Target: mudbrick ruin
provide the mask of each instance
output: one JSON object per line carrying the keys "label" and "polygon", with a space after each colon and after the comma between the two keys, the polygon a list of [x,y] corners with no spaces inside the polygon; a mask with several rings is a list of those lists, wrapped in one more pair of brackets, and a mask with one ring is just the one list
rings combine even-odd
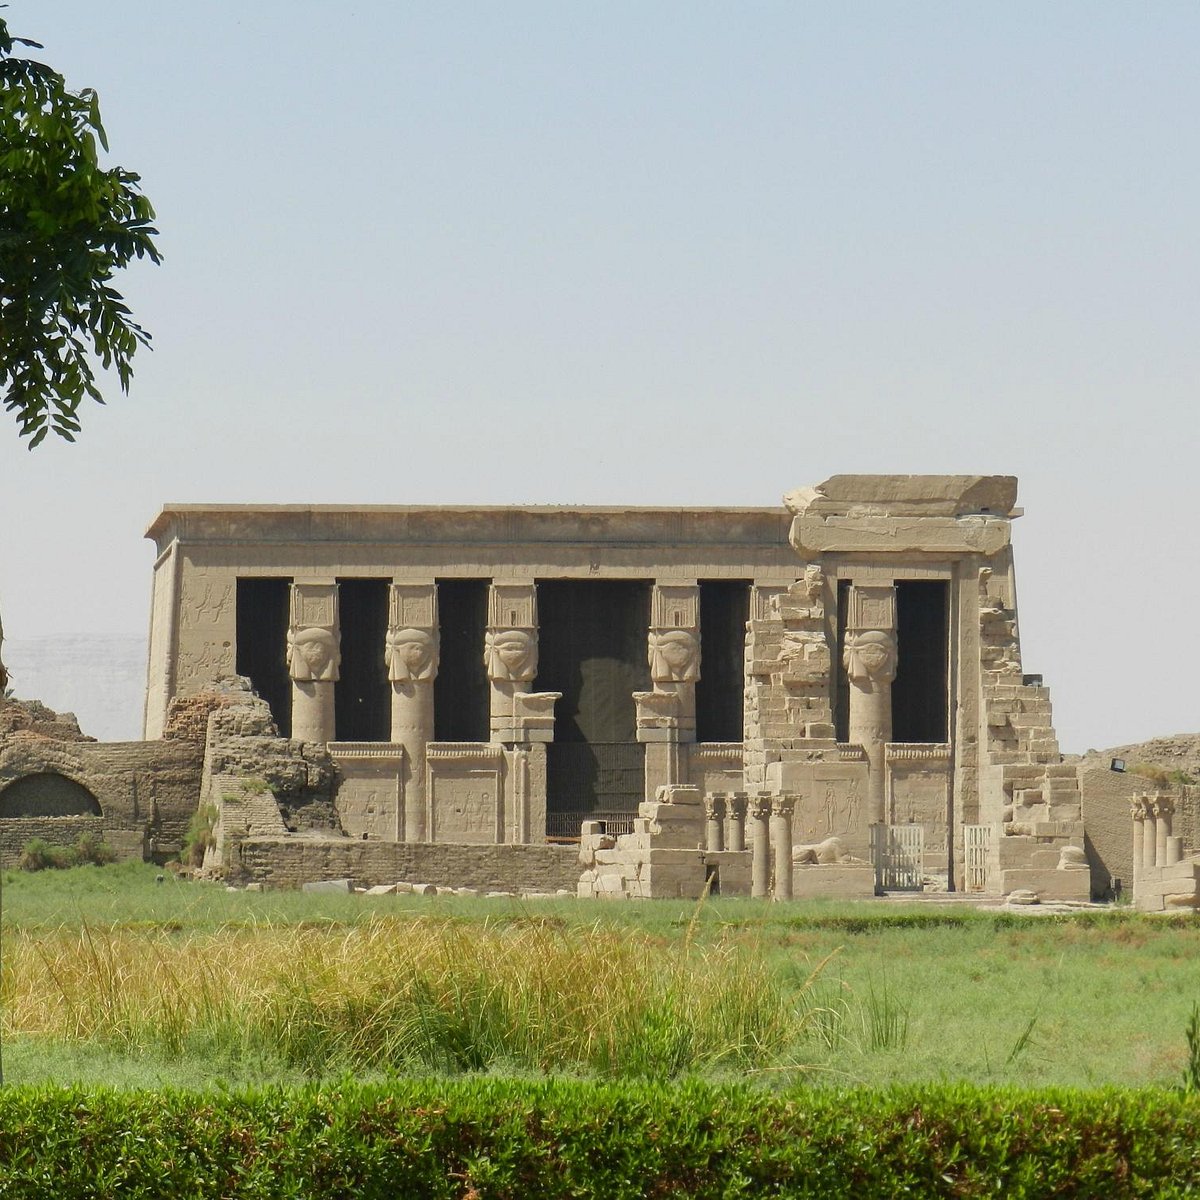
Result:
{"label": "mudbrick ruin", "polygon": [[1022,664],[1010,530],[1020,513],[1011,476],[838,476],[788,495],[780,508],[165,506],[147,532],[156,545],[144,742],[103,745],[36,703],[0,703],[0,861],[10,865],[31,836],[63,845],[90,831],[124,856],[162,861],[177,853],[193,813],[209,813],[213,832],[204,869],[237,885],[288,887],[335,880],[366,888],[420,880],[422,886],[642,898],[723,895],[868,897],[884,892],[933,890],[1080,902],[1132,887],[1140,908],[1194,908],[1200,890],[1195,787],[1116,772],[1097,756],[1064,760],[1053,728],[1049,690]]}

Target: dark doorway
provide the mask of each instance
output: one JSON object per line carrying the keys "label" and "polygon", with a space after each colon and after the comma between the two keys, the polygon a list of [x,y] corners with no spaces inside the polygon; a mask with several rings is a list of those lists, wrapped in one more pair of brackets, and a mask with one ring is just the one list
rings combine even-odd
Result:
{"label": "dark doorway", "polygon": [[744,675],[746,624],[749,618],[750,581],[700,581],[699,588],[701,643],[701,667],[696,689],[697,741],[702,742],[742,742],[744,735]]}
{"label": "dark doorway", "polygon": [[898,667],[892,690],[892,711],[893,739],[897,742],[945,743],[948,739],[948,585],[943,581],[898,581],[896,585]]}
{"label": "dark doorway", "polygon": [[390,735],[390,688],[384,654],[387,629],[389,581],[384,579],[338,579],[341,664],[335,690],[335,738],[340,741],[387,741]]}
{"label": "dark doorway", "polygon": [[290,578],[238,578],[236,594],[236,673],[249,678],[256,693],[267,702],[282,736],[289,737],[291,732],[291,682],[287,666],[287,637],[290,613]]}
{"label": "dark doorway", "polygon": [[485,742],[490,739],[490,693],[484,658],[489,582],[484,579],[437,580],[440,635],[440,663],[434,686],[434,732],[436,741]]}
{"label": "dark doorway", "polygon": [[539,670],[534,690],[562,692],[562,698],[557,702],[554,740],[547,748],[547,804],[549,813],[629,812],[636,809],[644,794],[644,749],[636,740],[636,713],[632,693],[651,689],[647,652],[651,584],[644,581],[545,581],[537,584],[539,619]]}

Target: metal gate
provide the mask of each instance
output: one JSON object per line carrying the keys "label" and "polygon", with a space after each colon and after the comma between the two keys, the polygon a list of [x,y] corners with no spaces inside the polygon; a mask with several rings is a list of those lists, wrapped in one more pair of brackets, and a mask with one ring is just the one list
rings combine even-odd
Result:
{"label": "metal gate", "polygon": [[872,862],[874,866],[876,889],[880,891],[918,891],[922,890],[924,829],[920,824],[890,825],[877,824],[870,826],[870,843]]}
{"label": "metal gate", "polygon": [[965,856],[965,887],[968,892],[983,892],[988,890],[993,829],[992,825],[963,825]]}

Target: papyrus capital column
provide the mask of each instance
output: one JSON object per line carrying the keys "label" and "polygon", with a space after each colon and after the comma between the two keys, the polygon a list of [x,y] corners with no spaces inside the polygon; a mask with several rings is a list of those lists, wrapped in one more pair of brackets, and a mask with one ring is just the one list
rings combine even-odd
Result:
{"label": "papyrus capital column", "polygon": [[1130,803],[1130,816],[1133,823],[1133,842],[1132,865],[1135,884],[1140,877],[1145,860],[1146,812],[1143,796],[1134,796]]}
{"label": "papyrus capital column", "polygon": [[384,648],[384,657],[391,689],[391,742],[405,746],[403,822],[396,835],[402,841],[424,841],[426,837],[425,821],[426,745],[434,736],[434,685],[439,663],[440,642],[436,584],[430,581],[418,583],[392,583],[389,592],[389,616]]}
{"label": "papyrus capital column", "polygon": [[709,792],[704,795],[703,802],[705,814],[705,849],[711,852],[721,852],[724,848],[724,834],[723,825],[726,815],[726,794]]}
{"label": "papyrus capital column", "polygon": [[1156,820],[1155,864],[1160,867],[1167,865],[1168,845],[1172,832],[1174,807],[1174,800],[1168,795],[1156,794],[1151,803]]}
{"label": "papyrus capital column", "polygon": [[538,665],[538,633],[536,588],[533,583],[512,583],[492,582],[488,598],[488,623],[485,636],[484,658],[490,685],[490,735],[492,743],[521,741],[519,734],[520,704],[516,696],[531,693]]}
{"label": "papyrus capital column", "polygon": [[844,652],[844,659],[849,685],[849,740],[863,747],[868,763],[868,810],[870,823],[883,823],[886,819],[885,746],[892,738],[891,687],[896,673],[898,654],[895,632],[896,622],[895,588],[891,585],[855,585],[851,586]]}
{"label": "papyrus capital column", "polygon": [[739,791],[728,794],[726,804],[725,848],[730,851],[740,852],[745,850],[746,844],[745,827],[748,802],[748,793]]}
{"label": "papyrus capital column", "polygon": [[760,793],[750,796],[748,804],[748,822],[752,841],[751,878],[751,893],[753,898],[767,898],[770,893],[770,872],[771,864],[769,822],[772,806],[772,799],[769,793]]}
{"label": "papyrus capital column", "polygon": [[296,581],[291,585],[289,627],[287,637],[287,657],[289,674],[292,680],[292,738],[304,741],[328,742],[334,739],[334,686],[339,676],[340,656],[340,637],[337,584],[332,581]]}

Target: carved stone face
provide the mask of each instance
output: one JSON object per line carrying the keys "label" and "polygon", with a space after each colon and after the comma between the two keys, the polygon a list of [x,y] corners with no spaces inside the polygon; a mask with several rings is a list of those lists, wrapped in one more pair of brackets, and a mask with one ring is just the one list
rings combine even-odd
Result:
{"label": "carved stone face", "polygon": [[859,682],[889,682],[894,679],[897,663],[897,650],[894,635],[885,631],[873,630],[850,635],[847,640],[844,653],[844,660],[850,679]]}
{"label": "carved stone face", "polygon": [[428,630],[413,628],[389,630],[386,640],[385,658],[388,668],[389,679],[394,682],[423,681],[432,678],[436,670],[437,642],[434,634]]}
{"label": "carved stone face", "polygon": [[649,661],[652,679],[657,682],[690,682],[699,678],[699,638],[689,630],[674,629],[663,632],[651,632],[649,640]]}
{"label": "carved stone face", "polygon": [[529,630],[511,629],[513,630],[489,631],[486,636],[485,659],[489,677],[494,680],[505,681],[527,681],[533,679],[536,673],[537,646],[536,635]]}
{"label": "carved stone face", "polygon": [[331,631],[321,628],[309,628],[296,631],[289,631],[288,645],[289,671],[292,679],[299,681],[322,681],[335,680],[339,656],[337,639]]}

